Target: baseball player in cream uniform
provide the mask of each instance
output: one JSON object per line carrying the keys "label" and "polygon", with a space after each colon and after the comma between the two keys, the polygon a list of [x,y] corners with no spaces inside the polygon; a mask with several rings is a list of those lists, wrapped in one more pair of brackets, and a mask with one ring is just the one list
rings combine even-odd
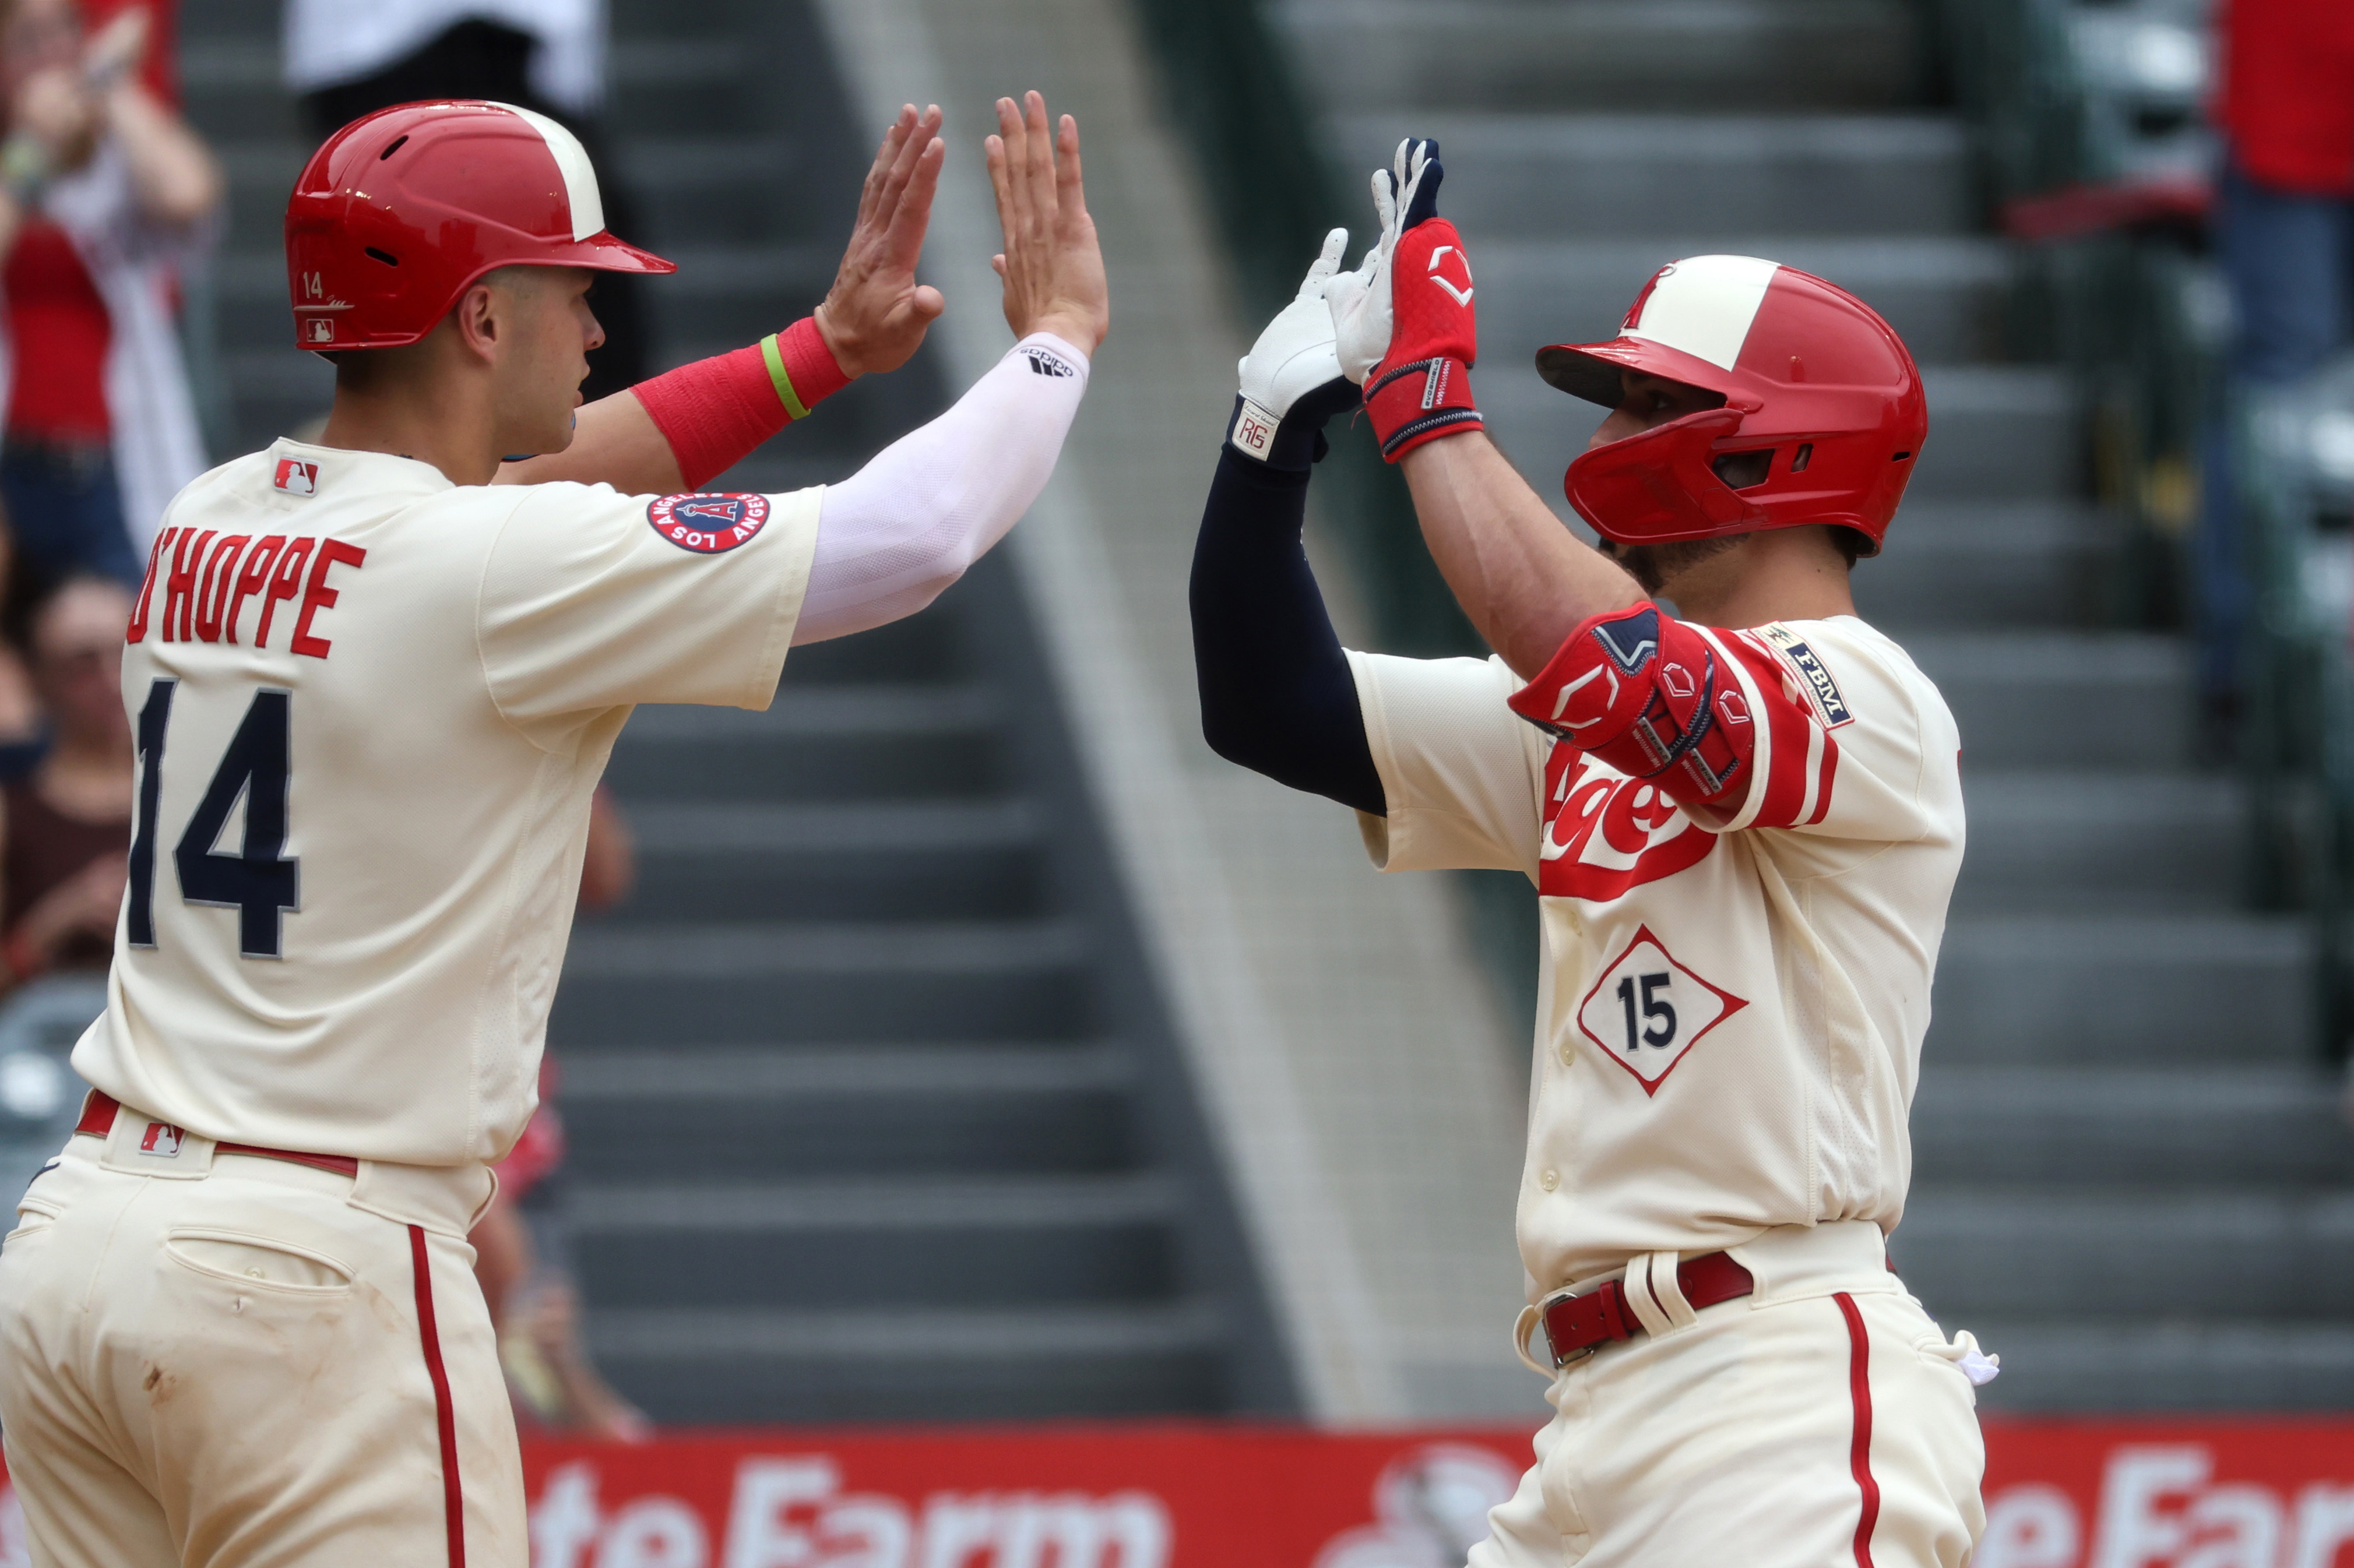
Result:
{"label": "baseball player in cream uniform", "polygon": [[597,326],[582,295],[597,270],[671,270],[605,232],[586,156],[552,122],[493,103],[412,104],[355,122],[320,149],[289,204],[290,281],[300,343],[336,354],[337,405],[321,444],[284,441],[201,477],[169,509],[128,630],[123,677],[140,763],[134,840],[107,1008],[72,1058],[93,1088],[80,1133],[25,1195],[0,1260],[0,1425],[41,1568],[526,1563],[522,1484],[513,1418],[465,1237],[533,1105],[543,1028],[563,961],[595,784],[634,704],[768,705],[789,648],[910,614],[1013,524],[1050,472],[1108,316],[1068,117],[1055,134],[1034,93],[1024,113],[1004,101],[989,154],[1006,229],[1006,313],[1020,342],[960,402],[840,485],[775,496],[695,490],[852,375],[904,362],[941,302],[911,276],[942,156],[936,114],[903,113],[875,164],[841,280],[816,315],[755,346],[668,375],[573,415]]}
{"label": "baseball player in cream uniform", "polygon": [[[1946,1335],[1891,1273],[1883,1242],[1901,1219],[1911,1165],[1906,1125],[1946,912],[1965,842],[1957,733],[1945,701],[1898,645],[1855,616],[1846,580],[1855,556],[1876,552],[1927,427],[1918,374],[1895,334],[1865,305],[1823,281],[1751,257],[1687,258],[1650,280],[1613,343],[1549,347],[1537,359],[1549,382],[1613,410],[1566,478],[1571,501],[1605,537],[1597,553],[1564,530],[1487,440],[1470,390],[1476,284],[1454,228],[1436,216],[1436,144],[1409,143],[1375,185],[1384,234],[1358,271],[1340,274],[1337,231],[1300,293],[1254,346],[1204,524],[1193,589],[1206,735],[1225,756],[1356,808],[1368,853],[1383,870],[1515,869],[1539,890],[1543,933],[1528,1139],[1516,1223],[1531,1297],[1514,1336],[1556,1408],[1517,1495],[1496,1510],[1473,1565],[1961,1565],[1983,1524],[1973,1385],[1995,1371],[1967,1335]],[[1300,515],[1323,418],[1361,399],[1387,456],[1404,467],[1432,554],[1497,658],[1421,661],[1341,649],[1299,548]]]}

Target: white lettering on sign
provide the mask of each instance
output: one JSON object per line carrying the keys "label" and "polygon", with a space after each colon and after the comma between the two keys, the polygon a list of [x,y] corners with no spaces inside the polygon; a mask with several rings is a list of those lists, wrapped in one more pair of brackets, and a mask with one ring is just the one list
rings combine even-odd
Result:
{"label": "white lettering on sign", "polygon": [[2214,1480],[2214,1452],[2202,1443],[2120,1446],[2108,1454],[2089,1540],[2076,1502],[2058,1487],[2036,1481],[2013,1485],[1989,1493],[1986,1529],[1972,1560],[1973,1568],[2337,1568],[2354,1538],[2354,1487],[2317,1480],[2286,1496],[2281,1489],[2250,1482]]}
{"label": "white lettering on sign", "polygon": [[636,1497],[609,1510],[600,1505],[597,1462],[577,1459],[551,1472],[528,1519],[534,1568],[805,1568],[816,1564],[857,1564],[861,1568],[1169,1568],[1173,1534],[1167,1509],[1158,1497],[1134,1489],[1099,1496],[1079,1492],[982,1491],[932,1493],[919,1504],[883,1494],[843,1493],[840,1467],[829,1455],[750,1457],[738,1465],[719,1552],[714,1556],[705,1518],[682,1499],[660,1495]]}

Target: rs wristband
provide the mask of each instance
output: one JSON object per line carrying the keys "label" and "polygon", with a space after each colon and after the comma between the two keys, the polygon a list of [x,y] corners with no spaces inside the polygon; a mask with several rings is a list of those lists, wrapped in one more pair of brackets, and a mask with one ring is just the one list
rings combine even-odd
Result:
{"label": "rs wristband", "polygon": [[1363,400],[1384,459],[1394,463],[1414,447],[1433,440],[1482,427],[1485,421],[1472,400],[1468,366],[1461,360],[1441,356],[1400,365],[1376,373],[1366,386]]}

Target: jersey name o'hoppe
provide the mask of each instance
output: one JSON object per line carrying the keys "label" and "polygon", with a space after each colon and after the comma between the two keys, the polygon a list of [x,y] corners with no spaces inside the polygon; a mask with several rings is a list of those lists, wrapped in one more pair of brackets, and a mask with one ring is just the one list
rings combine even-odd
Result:
{"label": "jersey name o'hoppe", "polygon": [[[125,631],[126,645],[145,641],[153,631],[159,641],[240,643],[241,619],[249,603],[254,609],[249,647],[269,649],[274,626],[289,628],[286,645],[293,654],[326,660],[333,645],[318,618],[335,608],[353,574],[365,567],[367,549],[331,537],[279,533],[223,535],[223,530],[171,525],[159,532]],[[288,463],[280,463],[279,487],[303,495],[286,484]],[[296,464],[313,472],[296,477],[303,483],[315,482],[315,465]],[[337,567],[345,568],[341,588],[329,576]],[[288,605],[287,619],[278,615],[281,603]]]}
{"label": "jersey name o'hoppe", "polygon": [[648,520],[656,532],[677,547],[699,554],[719,554],[734,549],[758,535],[769,514],[769,501],[765,495],[747,493],[689,493],[659,497],[648,504]]}

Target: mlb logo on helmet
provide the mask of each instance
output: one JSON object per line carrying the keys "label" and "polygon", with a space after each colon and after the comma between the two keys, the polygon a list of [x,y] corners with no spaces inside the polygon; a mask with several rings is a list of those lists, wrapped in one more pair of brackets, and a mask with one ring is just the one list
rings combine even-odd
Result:
{"label": "mlb logo on helmet", "polygon": [[297,496],[308,497],[315,495],[318,471],[316,463],[288,459],[279,459],[276,463],[272,486],[279,491]]}
{"label": "mlb logo on helmet", "polygon": [[649,504],[648,520],[657,533],[678,547],[695,553],[716,554],[732,550],[758,535],[769,515],[769,500],[760,493],[684,493],[660,497]]}

